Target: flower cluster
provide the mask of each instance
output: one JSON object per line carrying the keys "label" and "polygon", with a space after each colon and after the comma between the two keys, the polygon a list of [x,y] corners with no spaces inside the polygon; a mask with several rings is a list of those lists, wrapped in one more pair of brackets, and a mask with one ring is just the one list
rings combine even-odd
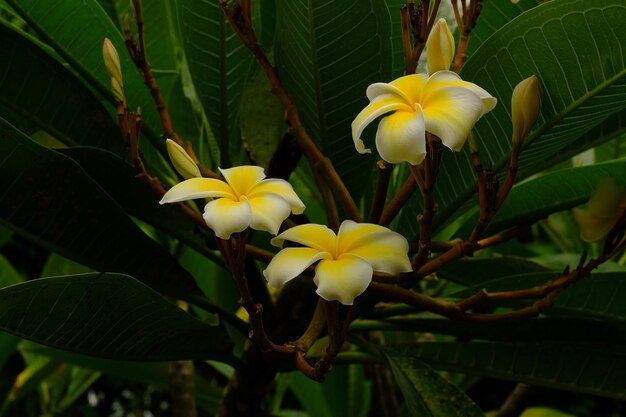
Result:
{"label": "flower cluster", "polygon": [[[386,115],[380,122],[376,136],[376,146],[382,158],[391,163],[407,162],[417,165],[426,157],[426,131],[437,136],[444,145],[455,151],[460,150],[474,125],[481,116],[493,109],[497,100],[477,85],[463,80],[449,68],[454,55],[454,40],[445,22],[442,18],[434,27],[427,42],[428,74],[411,74],[387,83],[374,83],[366,91],[370,104],[358,114],[352,125],[352,135],[357,150],[361,153],[369,152],[360,137],[364,129],[378,117]],[[273,245],[281,247],[286,240],[296,245],[284,248],[274,256],[263,273],[271,287],[280,287],[314,265],[315,272],[313,280],[317,287],[317,293],[324,299],[350,305],[369,285],[375,272],[395,274],[412,271],[412,267],[408,257],[408,242],[403,236],[382,226],[345,220],[336,233],[324,225],[306,224],[293,227],[281,233],[272,240]],[[183,148],[168,140],[168,151],[175,167],[186,180],[172,187],[163,197],[161,204],[193,199],[209,199],[204,208],[203,218],[219,239],[229,239],[232,234],[251,228],[277,234],[281,225],[290,213],[303,213],[304,205],[288,182],[280,179],[266,179],[262,167],[244,166],[220,170],[224,180],[201,177],[196,165]]]}

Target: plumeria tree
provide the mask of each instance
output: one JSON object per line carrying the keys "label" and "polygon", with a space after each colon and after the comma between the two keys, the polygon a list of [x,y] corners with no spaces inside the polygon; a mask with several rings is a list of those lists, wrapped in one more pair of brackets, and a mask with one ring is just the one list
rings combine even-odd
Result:
{"label": "plumeria tree", "polygon": [[88,391],[98,403],[93,386],[101,375],[117,376],[168,389],[167,414],[175,416],[486,416],[560,416],[554,408],[529,408],[538,394],[554,388],[588,395],[547,405],[578,414],[584,398],[588,416],[620,411],[620,403],[601,399],[626,400],[625,312],[621,299],[626,296],[626,161],[624,157],[626,6],[622,0],[420,1],[368,0],[357,2],[257,0],[78,1],[0,0],[0,47],[5,64],[0,72],[0,284],[0,363],[24,359],[0,413],[26,409],[20,400],[40,392],[39,414],[81,413],[74,402]]}

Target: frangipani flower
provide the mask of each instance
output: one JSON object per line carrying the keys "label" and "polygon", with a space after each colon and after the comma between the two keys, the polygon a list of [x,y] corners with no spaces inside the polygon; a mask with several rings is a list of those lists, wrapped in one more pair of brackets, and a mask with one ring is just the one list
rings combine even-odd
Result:
{"label": "frangipani flower", "polygon": [[474,125],[482,115],[492,110],[498,101],[483,89],[472,83],[464,81],[454,72],[444,70],[437,72],[429,77],[424,74],[414,74],[401,77],[389,83],[376,83],[369,86],[366,93],[371,103],[360,112],[352,123],[352,135],[357,151],[361,153],[369,153],[360,137],[365,127],[381,115],[391,113],[380,121],[376,135],[376,146],[382,158],[391,163],[407,162],[416,165],[424,160],[426,153],[425,133],[429,132],[439,137],[444,145],[454,151],[460,151]]}
{"label": "frangipani flower", "polygon": [[180,183],[171,188],[163,197],[160,204],[203,198],[214,198],[205,205],[203,217],[209,227],[215,231],[216,236],[222,239],[228,239],[232,233],[240,232],[250,227],[276,234],[283,221],[288,217],[290,212],[301,214],[304,210],[305,206],[287,181],[280,179],[266,179],[263,168],[256,166],[240,166],[228,169],[219,169],[226,181],[210,178],[191,178]]}
{"label": "frangipani flower", "polygon": [[303,245],[303,247],[289,247],[281,250],[272,260],[263,273],[272,288],[277,288],[301,274],[306,268],[319,261],[315,269],[314,283],[319,287],[316,292],[327,301],[337,300],[346,305],[351,305],[356,297],[365,291],[372,279],[374,271],[394,274],[412,271],[408,255],[408,243],[404,237],[399,234],[379,225],[362,223],[346,220],[341,225],[337,235],[326,226],[315,224],[300,225],[283,232],[271,241],[273,245],[281,247],[285,240]]}
{"label": "frangipani flower", "polygon": [[581,239],[587,242],[597,242],[605,238],[620,218],[626,208],[626,191],[621,187],[611,178],[607,178],[599,183],[594,193],[590,199],[586,207],[577,207],[572,210],[575,220],[579,226]]}

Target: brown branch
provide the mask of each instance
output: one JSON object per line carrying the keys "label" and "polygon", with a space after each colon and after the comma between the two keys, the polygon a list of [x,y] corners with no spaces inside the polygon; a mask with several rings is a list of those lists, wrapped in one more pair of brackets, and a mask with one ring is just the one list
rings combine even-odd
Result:
{"label": "brown branch", "polygon": [[371,223],[377,223],[380,219],[383,211],[387,196],[391,174],[393,170],[393,166],[383,160],[377,162],[378,176],[370,213],[368,220]]}
{"label": "brown branch", "polygon": [[383,226],[388,226],[398,214],[418,188],[419,188],[415,180],[410,176],[408,176],[400,190],[392,199],[383,211],[380,217],[379,224]]}
{"label": "brown branch", "polygon": [[248,18],[242,19],[239,12],[230,9],[226,0],[220,0],[220,5],[230,25],[243,43],[252,53],[265,73],[272,87],[272,91],[277,97],[285,109],[287,121],[291,128],[291,133],[302,150],[313,169],[319,169],[349,218],[358,222],[362,220],[357,206],[343,182],[330,162],[326,159],[302,125],[297,106],[292,98],[284,88],[276,69],[270,62],[258,43],[254,29]]}

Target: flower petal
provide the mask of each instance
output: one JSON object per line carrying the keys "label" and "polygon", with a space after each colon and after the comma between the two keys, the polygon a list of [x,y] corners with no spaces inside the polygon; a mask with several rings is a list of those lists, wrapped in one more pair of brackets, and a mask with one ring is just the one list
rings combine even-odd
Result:
{"label": "flower petal", "polygon": [[425,122],[423,112],[418,104],[418,111],[414,112],[397,111],[381,120],[376,135],[376,146],[381,158],[390,163],[397,164],[405,161],[410,163],[416,165],[422,162],[426,155],[425,128]]}
{"label": "flower petal", "polygon": [[373,273],[372,266],[367,262],[356,256],[346,254],[336,260],[326,259],[322,260],[317,266],[314,281],[318,288],[316,292],[323,298],[328,301],[338,301],[345,305],[352,305],[356,297],[364,292],[371,282]]}
{"label": "flower petal", "polygon": [[397,110],[412,111],[412,107],[407,104],[402,97],[395,94],[383,94],[374,99],[360,112],[352,123],[352,135],[355,146],[359,153],[370,153],[371,149],[366,149],[363,142],[360,137],[364,129],[368,125],[378,117],[389,112]]}
{"label": "flower petal", "polygon": [[425,74],[412,74],[400,77],[389,83],[375,83],[369,86],[366,91],[366,95],[370,100],[374,100],[380,96],[389,94],[398,96],[405,100],[407,105],[412,106],[417,102],[419,102],[419,98],[423,90],[428,78]]}
{"label": "flower petal", "polygon": [[271,241],[272,245],[281,247],[284,241],[286,240],[301,244],[324,252],[328,252],[332,254],[336,254],[337,239],[336,235],[331,229],[326,226],[317,224],[306,224],[296,226],[285,231],[273,239]]}
{"label": "flower petal", "polygon": [[460,151],[470,132],[473,127],[483,113],[483,104],[479,97],[467,88],[455,86],[445,86],[429,92],[425,100],[428,106],[424,106],[424,115],[426,122],[426,131],[430,132],[439,137],[444,145],[454,151]]}
{"label": "flower petal", "polygon": [[250,227],[257,230],[267,231],[273,234],[277,234],[282,223],[289,215],[291,208],[289,202],[277,194],[271,193],[255,193],[247,198],[251,208],[251,214]]}
{"label": "flower petal", "polygon": [[238,197],[247,194],[250,189],[265,178],[264,168],[257,166],[237,166],[237,167],[226,169],[219,169],[221,174],[223,175],[226,181],[232,188]]}
{"label": "flower petal", "polygon": [[302,214],[305,208],[304,204],[297,195],[289,182],[281,179],[265,179],[253,187],[248,193],[249,198],[251,198],[257,193],[272,193],[279,196],[289,203],[291,211],[295,214]]}
{"label": "flower petal", "polygon": [[579,227],[581,239],[589,243],[601,241],[605,238],[619,219],[621,213],[611,218],[612,217],[605,218],[594,215],[591,210],[583,208],[577,207],[572,210],[575,220]]}
{"label": "flower petal", "polygon": [[487,113],[493,109],[497,103],[497,99],[489,94],[487,91],[475,84],[461,79],[459,75],[451,71],[438,71],[429,78],[426,89],[435,89],[447,86],[454,86],[467,88],[475,94],[482,100],[483,106],[483,111],[481,115]]}
{"label": "flower petal", "polygon": [[216,236],[222,239],[229,239],[232,233],[240,232],[244,230],[249,226],[251,219],[251,207],[245,196],[241,201],[237,201],[227,198],[222,198],[208,202],[205,207],[203,217],[208,226],[215,232]]}
{"label": "flower petal", "polygon": [[297,247],[299,248],[288,248],[282,249],[279,253],[274,256],[263,273],[264,276],[267,280],[270,287],[277,288],[285,284],[285,283],[301,274],[304,270],[314,263],[330,256],[328,253],[309,248]]}
{"label": "flower petal", "polygon": [[372,265],[374,271],[394,274],[404,272],[409,272],[412,270],[410,261],[408,257],[409,246],[407,241],[403,236],[384,227],[379,225],[366,223],[357,223],[350,220],[346,220],[341,224],[338,235],[338,252],[344,254],[350,254],[361,258]]}
{"label": "flower petal", "polygon": [[173,186],[161,199],[160,204],[177,202],[194,199],[211,197],[216,198],[227,197],[234,198],[233,192],[230,186],[224,182],[220,180],[208,178],[191,178]]}

